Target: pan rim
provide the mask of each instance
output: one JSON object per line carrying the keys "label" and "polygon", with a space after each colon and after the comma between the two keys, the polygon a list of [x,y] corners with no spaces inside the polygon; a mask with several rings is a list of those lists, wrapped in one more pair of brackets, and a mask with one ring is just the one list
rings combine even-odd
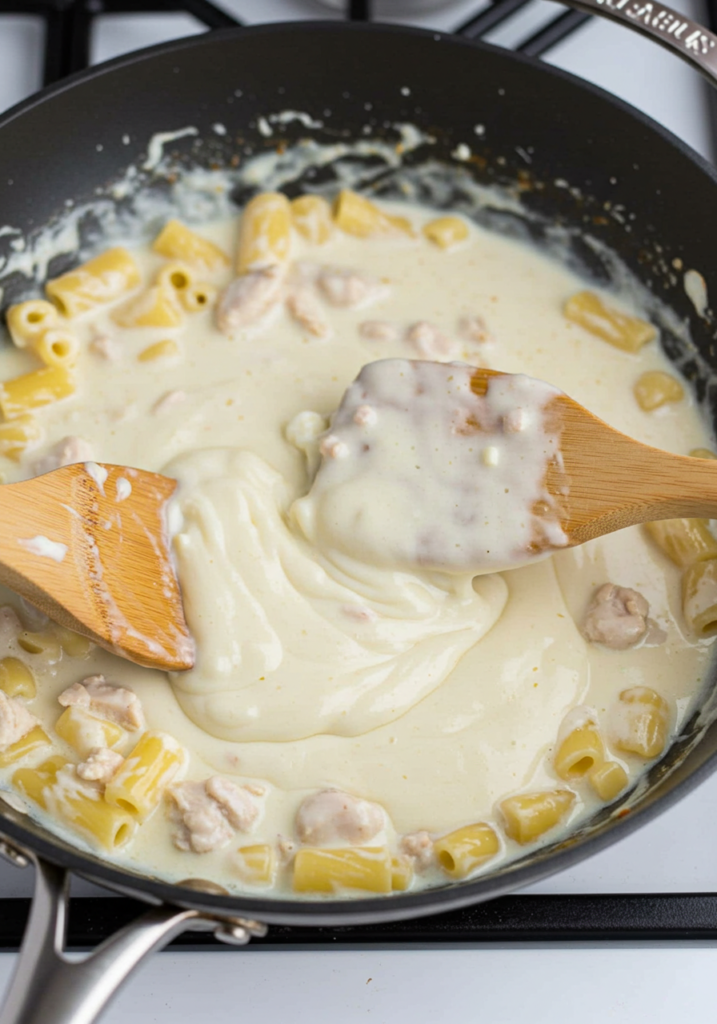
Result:
{"label": "pan rim", "polygon": [[[12,818],[6,818],[0,809],[0,833],[44,859],[101,885],[151,903],[161,902],[222,915],[252,916],[270,924],[323,926],[356,925],[403,920],[429,914],[456,910],[507,894],[565,869],[629,835],[675,804],[717,769],[717,751],[668,792],[615,822],[602,834],[578,838],[571,847],[548,854],[543,860],[507,870],[500,874],[404,894],[345,900],[274,899],[240,895],[217,895],[190,889],[175,883],[135,874],[115,863],[95,860],[92,855],[44,837],[39,837]],[[672,146],[717,185],[717,170],[681,139],[645,114],[598,86],[537,59],[483,42],[427,29],[375,23],[312,21],[308,22],[282,22],[216,30],[144,48],[88,68],[43,89],[10,108],[0,118],[0,130],[39,105],[70,90],[89,84],[105,75],[160,56],[175,53],[246,35],[255,36],[305,33],[376,34],[407,36],[491,53],[504,59],[528,66],[585,91],[632,118]]]}

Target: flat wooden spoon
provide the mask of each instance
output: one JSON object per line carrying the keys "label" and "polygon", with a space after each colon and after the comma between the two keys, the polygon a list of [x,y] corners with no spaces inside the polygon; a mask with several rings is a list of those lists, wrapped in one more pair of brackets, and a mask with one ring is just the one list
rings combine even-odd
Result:
{"label": "flat wooden spoon", "polygon": [[[675,455],[643,444],[614,429],[565,394],[558,394],[549,404],[545,415],[556,419],[550,424],[559,431],[562,465],[557,460],[548,464],[546,488],[559,502],[561,526],[568,538],[568,547],[578,545],[596,537],[633,525],[664,519],[700,517],[717,519],[717,461]],[[486,394],[492,378],[500,372],[479,368],[471,378],[472,391],[480,395]]]}
{"label": "flat wooden spoon", "polygon": [[176,486],[176,481],[154,473],[110,465],[78,463],[23,482],[0,486],[0,582],[22,596],[61,625],[81,633],[112,652],[147,667],[174,670],[190,669],[194,662],[194,646],[185,621],[178,582],[171,562],[164,509]]}

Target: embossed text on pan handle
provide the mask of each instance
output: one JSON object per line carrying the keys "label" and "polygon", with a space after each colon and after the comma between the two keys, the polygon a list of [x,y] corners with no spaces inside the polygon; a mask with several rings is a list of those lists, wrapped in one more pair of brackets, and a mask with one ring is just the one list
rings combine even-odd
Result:
{"label": "embossed text on pan handle", "polygon": [[562,0],[570,7],[620,22],[653,39],[697,68],[713,85],[717,85],[717,36],[699,24],[655,0]]}

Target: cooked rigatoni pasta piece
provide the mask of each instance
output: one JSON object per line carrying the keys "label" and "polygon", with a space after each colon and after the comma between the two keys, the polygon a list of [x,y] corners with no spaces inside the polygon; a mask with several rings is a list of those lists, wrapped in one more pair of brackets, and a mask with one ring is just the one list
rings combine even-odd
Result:
{"label": "cooked rigatoni pasta piece", "polygon": [[461,218],[454,216],[437,218],[425,224],[422,230],[426,238],[442,249],[447,249],[466,239],[469,234],[468,225]]}
{"label": "cooked rigatoni pasta piece", "polygon": [[30,411],[64,399],[74,394],[76,387],[71,369],[57,366],[48,366],[0,383],[0,409],[7,420],[12,420],[24,415]]}
{"label": "cooked rigatoni pasta piece", "polygon": [[504,818],[506,835],[522,845],[533,842],[560,823],[570,810],[575,800],[575,794],[567,789],[521,794],[507,798],[500,803],[499,808]]}
{"label": "cooked rigatoni pasta piece", "polygon": [[269,885],[273,883],[277,868],[277,857],[275,847],[266,843],[240,847],[236,852],[234,862],[237,872],[243,881],[252,884],[260,884]]}
{"label": "cooked rigatoni pasta piece", "polygon": [[60,315],[56,306],[45,300],[30,300],[9,306],[6,315],[7,325],[12,340],[16,347],[20,348],[31,347],[33,342],[50,328],[58,326],[60,319]]}
{"label": "cooked rigatoni pasta piece", "polygon": [[399,236],[403,234],[414,235],[411,221],[403,217],[387,214],[367,198],[349,189],[343,189],[335,200],[333,212],[334,219],[339,228],[348,234],[360,237]]}
{"label": "cooked rigatoni pasta piece", "polygon": [[5,657],[0,660],[0,688],[8,697],[20,697],[30,700],[36,696],[36,683],[33,671],[20,659],[13,657]]}
{"label": "cooked rigatoni pasta piece", "polygon": [[43,434],[42,428],[38,421],[32,416],[27,414],[5,423],[0,423],[0,455],[17,462],[25,451],[41,441]]}
{"label": "cooked rigatoni pasta piece", "polygon": [[[301,848],[297,853],[294,860],[293,887],[298,892],[336,893],[342,889],[361,890],[379,893],[391,893],[394,889],[394,860],[386,848],[376,847],[347,848]],[[405,881],[405,872],[397,868],[395,872],[396,888],[401,888]]]}
{"label": "cooked rigatoni pasta piece", "polygon": [[563,311],[566,318],[614,346],[625,351],[634,353],[655,338],[657,333],[652,324],[639,318],[625,314],[605,305],[598,295],[590,291],[582,291],[574,295],[565,303]]}
{"label": "cooked rigatoni pasta piece", "polygon": [[59,327],[50,329],[44,332],[36,339],[28,343],[40,360],[48,366],[70,367],[75,365],[79,357],[80,348],[78,339],[67,329]]}
{"label": "cooked rigatoni pasta piece", "polygon": [[599,798],[605,802],[611,802],[627,787],[629,780],[627,773],[618,762],[606,762],[592,770],[588,775],[589,782]]}
{"label": "cooked rigatoni pasta piece", "polygon": [[48,630],[35,632],[24,630],[18,634],[17,641],[20,647],[29,654],[41,654],[51,661],[56,661],[60,659],[62,652],[62,647],[58,635],[49,627]]}
{"label": "cooked rigatoni pasta piece", "polygon": [[634,386],[633,391],[637,402],[644,411],[650,412],[666,404],[680,402],[684,397],[684,389],[678,380],[672,375],[663,371],[647,371],[640,376]]}
{"label": "cooked rigatoni pasta piece", "polygon": [[179,261],[175,261],[164,266],[159,272],[156,279],[156,284],[160,287],[169,289],[175,292],[178,296],[196,282],[196,275],[192,268]]}
{"label": "cooked rigatoni pasta piece", "polygon": [[604,762],[605,756],[603,741],[597,724],[594,720],[587,718],[560,736],[557,748],[553,760],[553,765],[558,776],[566,781],[571,781],[580,779]]}
{"label": "cooked rigatoni pasta piece", "polygon": [[15,771],[12,777],[12,784],[22,795],[35,802],[43,809],[47,810],[46,795],[50,788],[56,781],[58,772],[64,767],[69,764],[68,759],[60,755],[53,755],[34,768],[21,768]]}
{"label": "cooked rigatoni pasta piece", "polygon": [[73,658],[85,658],[94,645],[88,638],[71,630],[61,626],[54,624],[53,631],[56,635],[64,653]]}
{"label": "cooked rigatoni pasta piece", "polygon": [[436,858],[443,871],[452,878],[461,879],[466,877],[500,851],[500,842],[496,832],[488,823],[477,823],[459,829],[436,840],[433,845]]}
{"label": "cooked rigatoni pasta piece", "polygon": [[51,740],[41,726],[37,725],[22,738],[0,752],[0,768],[5,768],[42,748],[51,744]]}
{"label": "cooked rigatoni pasta piece", "polygon": [[120,848],[132,838],[137,828],[137,820],[124,809],[108,803],[103,797],[100,785],[80,779],[74,765],[68,764],[58,770],[54,782],[44,790],[43,796],[47,811],[101,847],[111,851]]}
{"label": "cooked rigatoni pasta piece", "polygon": [[686,519],[662,520],[645,524],[645,530],[662,551],[681,569],[686,569],[699,562],[717,558],[717,541],[709,528],[709,520],[693,518]]}
{"label": "cooked rigatoni pasta piece", "polygon": [[299,234],[310,243],[321,245],[330,239],[334,231],[334,224],[332,218],[330,205],[326,199],[320,196],[311,194],[301,196],[291,201],[291,209],[294,225]]}
{"label": "cooked rigatoni pasta piece", "polygon": [[208,308],[215,302],[218,292],[217,287],[205,282],[198,282],[185,290],[180,296],[180,300],[185,311],[189,313],[195,313]]}
{"label": "cooked rigatoni pasta piece", "polygon": [[140,284],[140,272],[131,254],[123,247],[115,247],[104,252],[67,273],[47,283],[45,289],[47,294],[63,315],[72,318],[98,306],[112,302]]}
{"label": "cooked rigatoni pasta piece", "polygon": [[228,256],[216,245],[196,233],[176,219],[168,220],[168,222],[154,241],[152,247],[154,251],[172,260],[184,261],[190,264],[200,265],[208,270],[213,271],[229,265],[230,261]]}
{"label": "cooked rigatoni pasta piece", "polygon": [[151,344],[140,352],[137,357],[138,361],[143,362],[150,362],[165,358],[177,356],[180,351],[179,346],[175,340],[171,339],[166,339],[161,341]]}
{"label": "cooked rigatoni pasta piece", "polygon": [[618,749],[649,759],[657,757],[665,749],[669,728],[669,708],[667,702],[653,689],[646,687],[635,687],[621,692],[618,700],[612,709],[611,720],[612,741]]}
{"label": "cooked rigatoni pasta piece", "polygon": [[105,796],[108,803],[121,808],[142,821],[152,813],[161,801],[165,790],[184,768],[186,763],[186,754],[183,747],[170,735],[155,730],[144,733],[120,770],[107,787]]}
{"label": "cooked rigatoni pasta piece", "polygon": [[261,193],[250,200],[243,211],[240,224],[237,257],[237,272],[241,274],[282,264],[287,261],[291,252],[292,232],[291,208],[288,200],[282,193]]}
{"label": "cooked rigatoni pasta piece", "polygon": [[127,736],[126,731],[116,723],[96,717],[81,707],[74,705],[66,708],[54,726],[57,735],[71,746],[84,761],[94,749],[104,747],[115,748],[123,744]]}
{"label": "cooked rigatoni pasta piece", "polygon": [[164,285],[158,285],[150,288],[113,313],[113,319],[119,326],[128,327],[163,327],[167,328],[176,327],[182,324],[184,320],[184,315],[175,289]]}
{"label": "cooked rigatoni pasta piece", "polygon": [[717,560],[713,559],[694,564],[684,572],[682,580],[682,590],[683,612],[687,626],[698,638],[707,638],[717,634]]}
{"label": "cooked rigatoni pasta piece", "polygon": [[391,857],[391,873],[392,887],[393,891],[405,891],[409,889],[414,876],[413,859],[409,856],[401,855]]}

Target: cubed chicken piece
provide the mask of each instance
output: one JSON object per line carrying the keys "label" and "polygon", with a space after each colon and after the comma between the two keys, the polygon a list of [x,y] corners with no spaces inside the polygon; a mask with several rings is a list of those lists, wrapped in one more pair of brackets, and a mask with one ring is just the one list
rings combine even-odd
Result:
{"label": "cubed chicken piece", "polygon": [[133,691],[110,683],[101,675],[88,677],[64,690],[57,699],[63,707],[76,705],[87,709],[91,713],[115,723],[130,731],[142,730],[146,728],[144,716],[139,698]]}
{"label": "cubed chicken piece", "polygon": [[401,853],[413,859],[414,867],[417,872],[426,871],[435,861],[432,837],[427,831],[423,830],[405,835],[401,840],[399,846]]}
{"label": "cubed chicken piece", "polygon": [[388,343],[397,341],[399,337],[399,330],[395,325],[383,320],[367,320],[360,323],[358,327],[358,332],[361,338],[367,341],[373,342]]}
{"label": "cubed chicken piece", "polygon": [[231,337],[243,329],[257,323],[282,297],[284,281],[284,267],[277,266],[265,267],[248,272],[233,280],[220,294],[216,308],[216,321],[218,329],[224,334]]}
{"label": "cubed chicken piece", "polygon": [[91,462],[95,461],[95,456],[91,444],[82,438],[75,436],[67,436],[50,449],[44,456],[34,461],[32,468],[35,475],[41,475],[62,467],[78,463]]}
{"label": "cubed chicken piece", "polygon": [[357,845],[365,844],[374,838],[385,826],[385,814],[380,806],[338,790],[324,790],[311,795],[302,802],[296,817],[296,833],[301,842],[310,845],[329,845],[336,842]]}
{"label": "cubed chicken piece", "polygon": [[451,340],[434,325],[426,321],[420,321],[410,325],[406,332],[405,341],[414,348],[418,354],[428,359],[440,359],[448,357],[454,354],[455,347]]}
{"label": "cubed chicken piece", "polygon": [[171,804],[170,815],[176,827],[172,840],[179,849],[202,853],[210,852],[226,845],[237,831],[247,832],[259,816],[259,807],[246,788],[238,785],[225,778],[215,776],[202,782],[184,782],[171,787],[169,794]]}
{"label": "cubed chicken piece", "polygon": [[248,832],[259,816],[259,807],[247,787],[240,786],[221,776],[215,776],[208,779],[205,784],[207,794],[217,802],[230,823],[237,831]]}
{"label": "cubed chicken piece", "polygon": [[91,751],[87,759],[77,766],[77,774],[82,780],[97,782],[106,785],[116,773],[124,762],[124,758],[117,752],[107,747],[98,747]]}
{"label": "cubed chicken piece", "polygon": [[607,582],[597,590],[589,607],[583,626],[583,633],[588,640],[618,650],[623,650],[633,646],[645,636],[648,626],[649,604],[643,596],[633,589],[620,587]]}
{"label": "cubed chicken piece", "polygon": [[175,826],[172,837],[175,845],[181,850],[199,853],[207,853],[225,846],[233,837],[234,831],[224,814],[222,808],[206,791],[204,782],[183,782],[169,788],[170,818]]}
{"label": "cubed chicken piece", "polygon": [[4,750],[16,743],[29,733],[37,723],[37,719],[32,715],[24,704],[18,699],[7,696],[4,691],[0,690],[0,750]]}
{"label": "cubed chicken piece", "polygon": [[292,292],[287,298],[286,305],[292,317],[308,334],[321,339],[327,338],[330,333],[330,326],[319,302],[315,295],[307,288],[301,288]]}
{"label": "cubed chicken piece", "polygon": [[353,269],[338,267],[324,267],[319,273],[317,279],[317,285],[325,298],[332,306],[352,308],[363,306],[385,295],[388,289],[377,279]]}

